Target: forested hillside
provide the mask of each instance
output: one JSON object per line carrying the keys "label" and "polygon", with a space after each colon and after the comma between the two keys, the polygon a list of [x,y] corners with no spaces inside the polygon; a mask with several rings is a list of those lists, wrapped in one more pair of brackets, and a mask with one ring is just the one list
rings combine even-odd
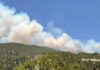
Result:
{"label": "forested hillside", "polygon": [[83,57],[85,59],[90,59],[88,58],[93,59],[95,58],[100,59],[100,55],[96,54],[88,54],[82,53],[77,55],[77,54],[68,53],[64,52],[59,52],[55,53],[49,53],[39,57],[36,59],[34,58],[29,60],[24,63],[25,64],[15,68],[15,70],[100,70],[100,62],[90,61],[82,61]]}
{"label": "forested hillside", "polygon": [[32,58],[36,55],[44,54],[45,52],[48,53],[46,52],[51,52],[55,51],[49,48],[47,48],[36,46],[30,45],[26,45],[13,43],[10,43],[6,44],[0,44],[0,70],[14,70],[12,69],[19,65],[23,64],[26,60]]}
{"label": "forested hillside", "polygon": [[[92,59],[96,59],[100,60],[100,54],[95,53],[93,54],[89,54],[83,53],[75,54],[67,52],[56,51],[49,48],[42,47],[29,45],[18,44],[14,43],[11,43],[7,44],[1,44],[0,47],[0,70],[100,70],[100,62],[98,61],[89,61]],[[88,61],[82,61],[82,59],[88,59]]]}

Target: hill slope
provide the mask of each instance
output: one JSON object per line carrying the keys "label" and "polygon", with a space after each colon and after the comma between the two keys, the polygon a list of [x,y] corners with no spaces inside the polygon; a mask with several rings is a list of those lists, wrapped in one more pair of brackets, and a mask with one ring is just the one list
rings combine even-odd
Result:
{"label": "hill slope", "polygon": [[14,67],[22,64],[27,60],[34,57],[34,56],[46,53],[50,52],[54,52],[55,51],[49,48],[41,47],[33,45],[26,45],[13,43],[9,43],[7,44],[0,44],[0,70],[13,70]]}
{"label": "hill slope", "polygon": [[78,54],[78,55],[70,53],[62,52],[58,52],[56,53],[49,53],[42,56],[39,56],[36,58],[31,59],[27,61],[22,65],[18,67],[15,68],[15,70],[100,70],[100,62],[88,61],[82,61],[83,58],[87,59],[92,58],[90,59],[96,58],[100,59],[100,55],[94,55],[94,56],[90,54]]}
{"label": "hill slope", "polygon": [[0,70],[15,70],[13,69],[18,70],[94,70],[98,69],[99,70],[100,68],[100,62],[84,61],[81,60],[84,59],[100,59],[100,54],[94,53],[96,54],[88,54],[84,53],[74,54],[68,52],[64,52],[56,51],[52,49],[44,47],[41,47],[33,45],[26,45],[13,43],[10,43],[6,44],[0,44]]}
{"label": "hill slope", "polygon": [[[35,46],[35,45],[23,45],[23,44],[17,44],[17,43],[0,44],[0,56],[3,56],[6,55],[7,57],[8,55],[15,55],[16,54],[16,55],[28,55],[28,56],[33,56],[38,54],[45,53],[45,52],[53,52],[54,50],[49,48],[41,47],[40,46]],[[7,54],[7,55],[6,55]]]}

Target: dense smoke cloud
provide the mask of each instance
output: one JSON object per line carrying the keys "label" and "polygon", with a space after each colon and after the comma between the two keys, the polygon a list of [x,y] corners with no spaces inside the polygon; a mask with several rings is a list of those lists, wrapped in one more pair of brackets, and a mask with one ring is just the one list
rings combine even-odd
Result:
{"label": "dense smoke cloud", "polygon": [[[89,40],[86,45],[82,44],[79,40],[72,39],[67,33],[63,33],[63,31],[56,27],[51,27],[51,23],[49,26],[49,29],[53,30],[48,32],[44,31],[44,27],[35,20],[30,21],[29,16],[25,13],[23,13],[15,14],[15,9],[11,9],[7,6],[5,6],[1,4],[0,5],[0,43],[19,43],[31,45],[47,46],[47,47],[59,50],[64,51],[75,53],[84,52],[89,53],[93,53],[95,52],[100,53],[100,43],[97,43],[93,40]],[[61,36],[56,36],[56,35],[54,36],[55,33],[59,33],[57,34]]]}

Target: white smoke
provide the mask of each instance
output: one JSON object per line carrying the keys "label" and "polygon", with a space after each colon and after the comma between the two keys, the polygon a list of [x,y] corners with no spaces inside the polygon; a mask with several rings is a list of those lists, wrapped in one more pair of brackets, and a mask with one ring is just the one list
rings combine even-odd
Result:
{"label": "white smoke", "polygon": [[[79,40],[72,39],[67,33],[62,33],[62,30],[58,29],[60,28],[55,27],[51,27],[51,24],[49,28],[50,29],[53,31],[48,30],[50,31],[49,32],[45,32],[43,28],[45,28],[35,20],[31,21],[30,20],[27,14],[25,13],[23,13],[15,14],[15,9],[11,9],[7,6],[5,6],[1,4],[0,5],[0,43],[6,43],[10,42],[19,43],[31,45],[33,45],[46,46],[50,48],[57,49],[62,51],[66,51],[74,53],[84,52],[89,53],[93,53],[95,52],[100,53],[100,45],[99,41],[97,44],[94,40],[89,40],[86,45],[82,44]],[[59,34],[54,36],[55,33],[57,33]],[[59,37],[58,35],[60,34],[61,36]]]}

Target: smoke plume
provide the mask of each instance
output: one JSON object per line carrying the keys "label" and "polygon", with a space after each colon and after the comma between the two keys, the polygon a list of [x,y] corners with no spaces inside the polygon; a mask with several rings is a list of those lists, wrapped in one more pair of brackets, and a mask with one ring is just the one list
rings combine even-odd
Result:
{"label": "smoke plume", "polygon": [[[0,43],[20,43],[30,45],[35,45],[44,46],[55,49],[62,51],[70,52],[75,53],[83,52],[90,53],[96,53],[94,52],[100,53],[100,45],[99,41],[97,44],[94,40],[90,40],[86,43],[88,44],[83,44],[78,40],[72,38],[66,33],[62,33],[64,32],[60,29],[56,27],[54,27],[50,25],[49,26],[48,28],[50,29],[50,27],[52,31],[49,30],[48,32],[44,31],[44,27],[35,20],[30,21],[30,20],[29,16],[25,13],[21,13],[17,14],[15,13],[15,9],[11,9],[7,6],[5,6],[1,4],[0,5]],[[61,36],[57,36],[53,34],[58,33],[56,34]]]}

